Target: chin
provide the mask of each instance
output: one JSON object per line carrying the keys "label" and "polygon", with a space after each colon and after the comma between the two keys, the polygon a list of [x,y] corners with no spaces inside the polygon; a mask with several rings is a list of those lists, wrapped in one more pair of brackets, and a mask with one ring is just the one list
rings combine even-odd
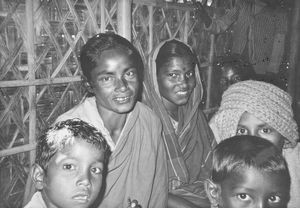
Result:
{"label": "chin", "polygon": [[135,105],[135,103],[132,103],[124,105],[120,106],[117,106],[116,108],[116,112],[122,114],[124,114],[128,113],[132,111]]}

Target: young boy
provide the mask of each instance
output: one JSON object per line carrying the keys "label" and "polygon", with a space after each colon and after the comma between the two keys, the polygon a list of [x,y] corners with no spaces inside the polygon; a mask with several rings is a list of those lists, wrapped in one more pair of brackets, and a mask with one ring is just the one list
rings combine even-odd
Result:
{"label": "young boy", "polygon": [[108,172],[106,182],[106,188],[103,201],[101,202],[100,207],[118,208],[128,206],[128,200],[135,200],[144,208],[148,207],[165,208],[167,201],[168,185],[166,156],[162,138],[162,125],[158,117],[145,105],[138,101],[143,75],[143,63],[138,52],[132,44],[124,38],[116,34],[110,33],[101,33],[90,38],[81,50],[80,58],[81,68],[86,79],[88,87],[93,96],[87,98],[81,103],[59,117],[57,121],[73,118],[79,118],[91,124],[100,130],[111,148],[112,152],[108,166]]}
{"label": "young boy", "polygon": [[300,175],[298,174],[300,170],[300,148],[297,122],[293,119],[294,115],[292,107],[292,98],[288,93],[272,84],[264,82],[251,80],[247,80],[236,83],[232,85],[224,92],[219,110],[215,114],[210,121],[210,125],[218,142],[235,135],[248,135],[257,136],[268,140],[280,149],[288,165],[291,178],[290,200],[288,206],[290,208],[298,207],[300,203]]}
{"label": "young boy", "polygon": [[228,208],[270,208],[274,207],[281,208],[286,208],[289,200],[290,178],[287,165],[280,151],[272,143],[265,139],[253,136],[243,135],[229,138],[219,143],[213,153],[213,165],[211,181],[207,180],[205,185],[207,194],[211,202],[211,207]]}
{"label": "young boy", "polygon": [[100,192],[102,186],[103,174],[106,168],[109,155],[110,154],[109,147],[102,135],[98,130],[85,122],[78,119],[73,119],[60,122],[49,128],[40,137],[37,142],[35,166],[34,164],[31,174],[35,186],[38,191],[34,194],[30,202],[24,208],[57,208],[61,207],[68,208],[87,208],[94,203]]}

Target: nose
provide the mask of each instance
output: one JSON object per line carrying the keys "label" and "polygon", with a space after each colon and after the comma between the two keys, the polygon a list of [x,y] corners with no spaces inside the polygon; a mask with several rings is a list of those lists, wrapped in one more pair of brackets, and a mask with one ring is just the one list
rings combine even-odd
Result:
{"label": "nose", "polygon": [[89,187],[91,184],[90,177],[91,179],[90,172],[88,171],[81,171],[78,177],[77,184],[78,186],[82,186]]}
{"label": "nose", "polygon": [[259,200],[258,202],[257,200],[257,205],[254,207],[259,208],[269,208],[268,203],[263,200]]}
{"label": "nose", "polygon": [[182,74],[178,77],[178,81],[182,86],[186,87],[187,86],[187,82],[188,78],[183,74]]}
{"label": "nose", "polygon": [[259,137],[259,133],[255,130],[249,130],[248,133],[248,135],[253,136],[255,136]]}
{"label": "nose", "polygon": [[117,82],[116,85],[116,90],[119,91],[124,91],[128,88],[128,84],[126,80],[127,79],[121,78],[119,79],[117,79],[116,82]]}

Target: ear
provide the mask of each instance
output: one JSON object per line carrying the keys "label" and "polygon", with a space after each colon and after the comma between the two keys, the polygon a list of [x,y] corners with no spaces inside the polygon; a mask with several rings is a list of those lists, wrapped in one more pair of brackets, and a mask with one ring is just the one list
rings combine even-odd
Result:
{"label": "ear", "polygon": [[33,181],[35,185],[35,188],[38,190],[42,190],[43,188],[44,182],[45,172],[38,164],[34,164],[31,171],[31,176]]}
{"label": "ear", "polygon": [[214,183],[210,180],[208,179],[204,181],[205,189],[205,190],[208,197],[213,208],[214,207],[218,207],[221,202],[221,189],[220,185]]}
{"label": "ear", "polygon": [[82,76],[82,80],[83,84],[86,89],[88,93],[93,94],[94,94],[94,91],[92,86],[85,76]]}

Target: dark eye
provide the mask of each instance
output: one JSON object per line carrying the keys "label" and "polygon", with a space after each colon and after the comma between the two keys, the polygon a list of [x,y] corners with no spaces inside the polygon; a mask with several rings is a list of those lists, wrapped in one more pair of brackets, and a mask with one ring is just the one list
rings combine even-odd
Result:
{"label": "dark eye", "polygon": [[92,173],[97,174],[101,174],[102,173],[102,169],[98,167],[92,167],[91,170]]}
{"label": "dark eye", "polygon": [[71,164],[64,164],[63,167],[63,169],[68,170],[74,170],[75,169],[75,165]]}
{"label": "dark eye", "polygon": [[272,131],[273,130],[267,127],[264,128],[262,128],[261,131],[266,134],[270,134]]}
{"label": "dark eye", "polygon": [[243,128],[238,128],[236,132],[237,135],[247,135],[248,132],[247,129]]}
{"label": "dark eye", "polygon": [[250,200],[250,196],[248,194],[242,193],[237,195],[238,199],[242,200],[243,201]]}
{"label": "dark eye", "polygon": [[173,73],[169,73],[168,76],[174,78],[178,77],[177,76],[177,74]]}
{"label": "dark eye", "polygon": [[268,200],[269,202],[274,203],[278,203],[282,200],[281,199],[279,196],[273,195],[275,196],[270,196]]}
{"label": "dark eye", "polygon": [[105,77],[101,77],[100,80],[102,82],[107,82],[112,80],[112,77],[108,76],[103,76]]}
{"label": "dark eye", "polygon": [[194,76],[194,72],[192,71],[186,74],[187,79],[188,78],[193,77]]}
{"label": "dark eye", "polygon": [[127,73],[126,71],[126,76],[131,77],[135,77],[136,73],[133,71],[128,71]]}

